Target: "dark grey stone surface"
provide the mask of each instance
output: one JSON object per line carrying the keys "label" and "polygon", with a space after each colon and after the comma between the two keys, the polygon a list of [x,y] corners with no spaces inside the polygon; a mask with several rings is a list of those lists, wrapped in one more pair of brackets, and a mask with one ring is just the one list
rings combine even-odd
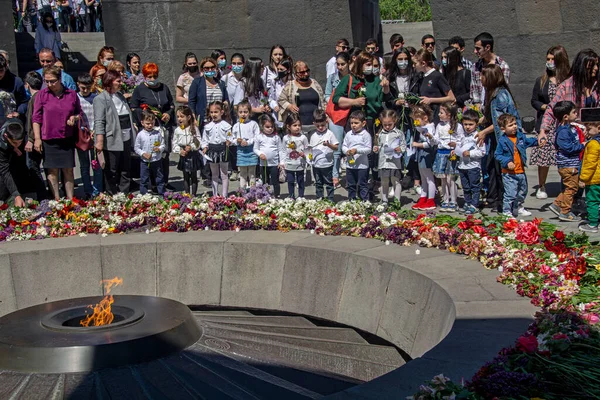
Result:
{"label": "dark grey stone surface", "polygon": [[16,73],[18,69],[16,47],[13,22],[12,5],[12,1],[4,0],[0,2],[0,48],[9,52],[9,56],[11,60],[11,70]]}
{"label": "dark grey stone surface", "polygon": [[124,60],[127,53],[133,51],[141,55],[142,62],[153,61],[160,66],[161,79],[172,87],[180,73],[185,53],[191,51],[201,58],[210,54],[213,49],[221,48],[230,56],[234,51],[242,52],[246,57],[257,56],[267,63],[271,46],[277,43],[283,45],[295,60],[301,59],[307,61],[313,72],[313,77],[323,83],[325,79],[325,64],[334,52],[335,40],[344,37],[349,39],[351,43],[362,46],[369,37],[381,37],[379,19],[378,0],[335,0],[318,2],[307,0],[283,0],[276,2],[249,0],[218,1],[214,0],[175,0],[160,2],[151,2],[136,0],[105,0],[103,9],[106,32],[106,43],[116,48],[118,58]]}
{"label": "dark grey stone surface", "polygon": [[465,53],[469,59],[476,60],[473,51],[473,38],[482,32],[486,31],[492,34],[495,40],[495,52],[507,61],[511,69],[510,87],[516,99],[521,116],[534,116],[535,112],[530,103],[531,92],[536,78],[544,72],[545,53],[552,45],[561,44],[566,48],[571,61],[579,50],[590,47],[600,51],[600,6],[597,0],[500,0],[481,2],[458,0],[431,0],[434,33],[436,37],[438,55],[446,45],[449,38],[458,34],[464,37],[467,45]]}

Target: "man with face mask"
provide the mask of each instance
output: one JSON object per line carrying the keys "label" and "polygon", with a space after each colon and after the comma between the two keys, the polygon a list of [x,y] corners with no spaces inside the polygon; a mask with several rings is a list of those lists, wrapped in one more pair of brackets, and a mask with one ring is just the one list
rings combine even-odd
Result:
{"label": "man with face mask", "polygon": [[[42,67],[36,71],[43,77],[43,69],[50,66],[54,65],[56,61],[56,58],[52,50],[48,48],[44,48],[40,50],[39,57],[39,61]],[[61,69],[61,81],[63,85],[67,88],[73,90],[77,90],[76,85],[72,77]]]}
{"label": "man with face mask", "polygon": [[494,41],[493,37],[490,33],[484,32],[475,37],[474,42],[474,54],[478,57],[478,61],[475,63],[471,72],[471,85],[470,96],[474,104],[481,104],[485,99],[485,92],[481,80],[481,72],[484,67],[489,64],[498,64],[501,68],[507,84],[509,84],[510,73],[510,69],[507,63],[501,58],[494,53]]}

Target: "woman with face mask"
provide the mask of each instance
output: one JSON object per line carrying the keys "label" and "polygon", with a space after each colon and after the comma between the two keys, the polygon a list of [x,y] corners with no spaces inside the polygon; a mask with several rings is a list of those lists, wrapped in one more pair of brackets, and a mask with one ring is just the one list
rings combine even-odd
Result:
{"label": "woman with face mask", "polygon": [[470,98],[471,71],[462,67],[462,56],[459,50],[449,45],[442,53],[441,70],[444,76],[448,82],[456,98],[456,103],[461,109]]}
{"label": "woman with face mask", "polygon": [[221,80],[225,85],[229,100],[233,107],[233,116],[237,115],[236,110],[237,105],[243,100],[243,90],[238,90],[241,84],[242,74],[245,63],[245,57],[240,53],[234,53],[231,57],[231,71],[222,76]]}
{"label": "woman with face mask", "polygon": [[[531,105],[537,112],[536,125],[535,130],[539,133],[541,126],[544,114],[549,104],[553,99],[557,91],[558,87],[570,75],[570,66],[567,53],[563,46],[558,45],[550,48],[547,52],[546,57],[545,70],[543,75],[537,78],[533,88],[531,100]],[[556,151],[554,145],[554,136],[555,130],[553,129],[548,131],[548,141],[544,146],[533,147],[529,165],[538,165],[538,181],[539,185],[535,195],[539,199],[545,199],[548,197],[546,192],[545,185],[550,166],[556,165]]]}
{"label": "woman with face mask", "polygon": [[[372,141],[374,144],[375,123],[385,104],[391,107],[393,98],[390,89],[390,85],[387,78],[374,75],[373,71],[374,57],[367,52],[362,51],[356,58],[348,75],[342,78],[333,95],[333,103],[344,109],[350,108],[350,112],[361,110],[365,113],[367,120],[366,130],[371,134]],[[377,162],[377,158],[370,152],[369,159],[369,164],[372,174],[372,178],[373,184],[370,188],[370,198],[372,199],[378,188],[379,177],[376,168]],[[346,124],[346,132],[350,131],[350,121],[348,120]]]}
{"label": "woman with face mask", "polygon": [[102,66],[95,65],[90,69],[90,74],[93,80],[91,92],[99,94],[103,91],[102,79],[103,75],[107,72],[106,68]]}
{"label": "woman with face mask", "polygon": [[230,71],[227,68],[227,59],[226,54],[223,50],[219,49],[214,49],[209,57],[213,58],[217,63],[217,73],[218,71],[216,78],[219,80]]}
{"label": "woman with face mask", "polygon": [[[328,76],[326,86],[324,99],[327,104],[341,80],[350,73],[350,64],[351,58],[348,52],[341,52],[336,55],[335,61],[336,63],[336,72]],[[341,162],[342,154],[341,146],[338,146],[338,150],[334,150],[334,163],[332,175],[332,179],[334,187],[339,188]],[[343,143],[345,132],[343,126],[336,125],[331,121],[329,121],[329,128],[335,136],[339,143]]]}
{"label": "woman with face mask", "polygon": [[194,53],[189,52],[185,54],[185,59],[182,70],[183,72],[177,80],[176,87],[176,101],[182,105],[188,105],[188,100],[189,90],[192,83],[195,78],[201,76],[201,72],[199,70],[198,59]]}
{"label": "woman with face mask", "polygon": [[276,44],[271,48],[268,65],[265,65],[264,69],[261,75],[262,78],[267,90],[273,85],[278,78],[278,66],[283,60],[289,58],[285,49],[282,45]]}
{"label": "woman with face mask", "polygon": [[44,13],[41,18],[41,22],[36,30],[34,45],[36,53],[39,56],[40,51],[45,48],[53,49],[52,50],[56,58],[61,58],[60,47],[62,41],[60,32],[58,30],[54,19],[51,13]]}
{"label": "woman with face mask", "polygon": [[289,81],[293,79],[293,75],[292,73],[294,64],[291,57],[288,56],[277,65],[277,78],[271,82],[267,89],[269,94],[269,106],[273,111],[273,115],[279,128],[283,128],[283,122],[282,118],[283,110],[279,105],[278,100],[283,90]]}
{"label": "woman with face mask", "polygon": [[[157,116],[157,124],[165,130],[165,153],[168,154],[172,151],[172,139],[175,121],[174,114],[174,100],[168,86],[159,81],[159,69],[156,63],[146,63],[142,68],[142,73],[146,81],[135,88],[130,103],[131,109],[135,116],[136,126],[141,127],[143,106],[148,105],[158,111],[153,111]],[[169,175],[169,157],[163,157],[163,175],[165,184],[169,190],[173,190],[172,186],[167,184]]]}
{"label": "woman with face mask", "polygon": [[200,130],[202,130],[205,122],[206,112],[207,105],[215,101],[221,101],[229,107],[229,98],[226,86],[224,82],[217,79],[218,69],[218,63],[215,59],[207,57],[202,59],[199,64],[200,70],[200,75],[194,78],[189,90],[188,97],[188,105],[193,111]]}
{"label": "woman with face mask", "polygon": [[101,66],[107,68],[110,63],[115,59],[115,51],[114,47],[108,46],[103,46],[100,50],[97,57],[97,63],[94,65]]}

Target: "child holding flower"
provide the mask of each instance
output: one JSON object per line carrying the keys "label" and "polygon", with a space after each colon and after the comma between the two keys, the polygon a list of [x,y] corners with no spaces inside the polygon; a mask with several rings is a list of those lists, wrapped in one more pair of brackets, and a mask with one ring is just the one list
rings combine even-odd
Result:
{"label": "child holding flower", "polygon": [[215,101],[209,105],[207,118],[210,122],[205,125],[201,141],[202,151],[210,165],[213,196],[218,196],[219,177],[222,182],[222,196],[227,198],[229,181],[228,176],[228,160],[229,146],[233,140],[231,129],[231,125],[223,119],[225,112],[223,103],[219,101]]}
{"label": "child holding flower", "polygon": [[154,175],[158,193],[160,195],[164,194],[164,180],[162,168],[162,153],[165,148],[164,139],[159,131],[155,126],[155,122],[156,116],[150,110],[143,110],[141,123],[143,128],[136,137],[134,148],[134,152],[140,156],[140,193],[145,195],[148,191],[150,186],[150,180],[151,174]]}
{"label": "child holding flower", "polygon": [[184,191],[196,197],[198,185],[197,171],[201,168],[201,162],[198,151],[200,146],[197,129],[192,111],[188,106],[179,106],[176,111],[176,115],[178,126],[174,131],[173,148],[173,152],[180,155],[177,169],[183,172]]}
{"label": "child holding flower", "polygon": [[371,136],[365,128],[367,123],[365,113],[361,111],[354,111],[350,114],[349,121],[351,129],[345,136],[342,147],[342,151],[346,156],[347,191],[349,200],[355,200],[358,188],[359,199],[367,201],[369,197],[368,179],[369,163],[368,156],[371,152],[372,146]]}
{"label": "child holding flower", "polygon": [[422,104],[412,107],[412,114],[415,131],[411,145],[411,149],[415,152],[417,162],[422,186],[419,200],[411,208],[415,210],[436,210],[435,197],[436,188],[434,176],[432,169],[435,157],[435,144],[434,140],[435,126],[433,122],[430,122],[433,116],[433,110],[427,105]]}
{"label": "child holding flower", "polygon": [[306,166],[306,153],[308,149],[308,141],[305,135],[302,134],[302,123],[298,114],[294,113],[287,114],[285,122],[285,129],[288,133],[284,136],[282,144],[281,162],[285,167],[289,196],[295,199],[295,185],[298,184],[298,194],[300,198],[304,197],[305,184],[304,179],[304,173]]}
{"label": "child holding flower", "polygon": [[443,197],[440,212],[455,212],[458,210],[457,201],[457,186],[455,180],[458,174],[457,168],[458,158],[454,151],[458,143],[464,135],[463,127],[457,122],[457,106],[447,102],[441,104],[439,110],[439,117],[440,121],[436,127],[433,143],[437,146],[437,151],[433,167],[433,172],[435,176],[441,179]]}
{"label": "child holding flower", "polygon": [[397,113],[393,110],[387,109],[380,114],[380,118],[382,129],[376,137],[376,144],[373,148],[373,153],[379,153],[378,166],[379,175],[381,180],[381,189],[380,193],[382,202],[388,204],[388,194],[391,179],[396,199],[400,203],[402,185],[401,184],[402,155],[406,150],[406,141],[404,133],[396,127],[398,120]]}
{"label": "child holding flower", "polygon": [[313,124],[316,129],[312,135],[309,143],[310,147],[309,160],[311,161],[315,178],[315,184],[316,196],[320,199],[324,197],[324,185],[327,190],[327,197],[330,201],[334,201],[334,185],[333,180],[334,158],[334,151],[338,151],[339,143],[336,137],[332,131],[328,129],[328,119],[324,110],[320,109],[316,109],[313,113]]}
{"label": "child holding flower", "polygon": [[254,151],[254,145],[255,139],[260,132],[259,126],[255,121],[251,119],[251,107],[248,100],[243,100],[237,106],[237,112],[238,122],[234,125],[232,130],[237,144],[237,166],[239,170],[240,189],[244,190],[255,184],[255,180],[256,166],[258,162],[258,158]]}
{"label": "child holding flower", "polygon": [[261,133],[259,133],[255,139],[253,150],[260,160],[260,169],[263,183],[270,183],[273,187],[273,193],[276,198],[280,195],[279,168],[283,168],[280,156],[282,153],[283,149],[281,140],[276,132],[274,118],[269,114],[264,114],[260,116],[258,121]]}
{"label": "child holding flower", "polygon": [[481,186],[481,160],[485,154],[486,149],[484,144],[479,145],[476,140],[477,128],[480,118],[479,114],[475,110],[469,109],[462,114],[462,125],[465,133],[454,150],[460,159],[458,166],[458,170],[460,177],[464,195],[464,215],[470,215],[474,214],[478,211]]}

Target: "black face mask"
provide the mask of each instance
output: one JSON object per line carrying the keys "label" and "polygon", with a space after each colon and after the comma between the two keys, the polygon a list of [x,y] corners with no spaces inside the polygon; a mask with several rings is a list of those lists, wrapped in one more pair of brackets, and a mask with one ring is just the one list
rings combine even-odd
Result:
{"label": "black face mask", "polygon": [[310,76],[303,76],[301,77],[297,77],[298,81],[303,82],[308,82],[310,80]]}
{"label": "black face mask", "polygon": [[188,72],[193,73],[194,73],[198,72],[199,68],[198,66],[189,66],[188,68],[187,66]]}
{"label": "black face mask", "polygon": [[287,71],[279,71],[278,73],[278,77],[280,80],[283,79],[287,76]]}

